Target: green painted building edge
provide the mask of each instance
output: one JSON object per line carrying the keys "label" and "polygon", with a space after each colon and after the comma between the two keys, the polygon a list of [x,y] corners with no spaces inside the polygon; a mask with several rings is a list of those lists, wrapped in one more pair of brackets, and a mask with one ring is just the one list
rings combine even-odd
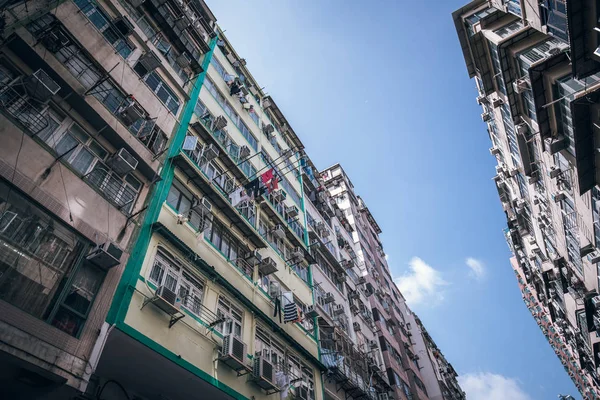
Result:
{"label": "green painted building edge", "polygon": [[186,104],[178,127],[170,146],[162,169],[160,173],[161,181],[157,182],[153,191],[148,194],[149,200],[146,214],[137,236],[136,241],[115,293],[112,303],[106,318],[107,322],[113,324],[124,319],[133,293],[132,289],[139,275],[146,252],[148,248],[152,232],[152,224],[157,220],[162,204],[166,198],[174,176],[173,156],[178,154],[186,135],[188,126],[199,97],[200,91],[207,73],[208,67],[216,46],[217,38],[213,38],[210,44],[210,50],[205,56],[202,64],[203,72],[199,74],[194,83],[190,93],[190,99]]}
{"label": "green painted building edge", "polygon": [[183,359],[178,355],[152,340],[137,330],[123,322],[117,322],[116,328],[152,350],[183,368],[237,400],[251,400],[238,392],[189,362]]}

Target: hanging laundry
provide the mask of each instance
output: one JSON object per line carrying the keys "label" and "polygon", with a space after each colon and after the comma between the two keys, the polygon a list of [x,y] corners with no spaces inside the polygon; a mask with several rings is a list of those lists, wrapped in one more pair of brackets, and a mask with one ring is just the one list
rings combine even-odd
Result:
{"label": "hanging laundry", "polygon": [[243,197],[247,197],[246,195],[245,188],[243,187],[239,187],[229,194],[229,196],[232,206],[236,206],[241,202],[244,200]]}
{"label": "hanging laundry", "polygon": [[273,179],[273,169],[269,169],[261,175],[261,179],[263,183],[265,185]]}
{"label": "hanging laundry", "polygon": [[282,371],[277,371],[275,374],[275,381],[276,385],[280,388],[280,399],[284,400],[287,399],[289,392],[290,383],[290,379],[289,375]]}
{"label": "hanging laundry", "polygon": [[255,178],[244,186],[244,187],[249,198],[249,199],[253,199],[256,197],[260,196],[260,182],[258,178]]}
{"label": "hanging laundry", "polygon": [[295,322],[299,319],[299,317],[298,306],[293,302],[288,302],[288,303],[284,305],[283,309],[284,319],[284,323]]}
{"label": "hanging laundry", "polygon": [[266,184],[266,188],[268,193],[270,193],[278,189],[278,180],[277,178],[273,178],[270,182]]}

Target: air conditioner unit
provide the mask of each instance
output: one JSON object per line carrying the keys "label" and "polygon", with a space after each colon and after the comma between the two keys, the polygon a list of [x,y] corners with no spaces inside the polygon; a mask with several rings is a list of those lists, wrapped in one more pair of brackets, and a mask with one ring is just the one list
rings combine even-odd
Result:
{"label": "air conditioner unit", "polygon": [[318,316],[318,313],[315,306],[313,305],[308,305],[304,313],[305,317],[311,319]]}
{"label": "air conditioner unit", "polygon": [[269,296],[273,299],[279,298],[281,295],[281,286],[278,282],[274,281],[270,281],[269,284]]}
{"label": "air conditioner unit", "polygon": [[320,299],[322,299],[321,301],[325,304],[333,303],[335,300],[333,293],[329,292],[328,292]]}
{"label": "air conditioner unit", "polygon": [[377,398],[377,400],[392,400],[392,399],[388,393],[378,393]]}
{"label": "air conditioner unit", "polygon": [[137,168],[138,162],[125,148],[121,148],[117,153],[113,154],[107,163],[113,170],[116,173],[121,176],[123,176],[133,171]]}
{"label": "air conditioner unit", "polygon": [[305,258],[304,250],[301,247],[297,246],[299,247],[295,247],[291,255],[294,261],[294,262],[298,263],[303,261]]}
{"label": "air conditioner unit", "polygon": [[232,334],[228,334],[223,339],[223,344],[219,360],[223,362],[231,368],[235,370],[239,370],[245,367],[245,360],[247,352],[247,345],[239,338]]}
{"label": "air conditioner unit", "polygon": [[345,310],[343,304],[336,304],[333,309],[333,314],[336,315],[340,315],[345,314]]}
{"label": "air conditioner unit", "polygon": [[492,106],[495,108],[499,107],[504,104],[503,100],[501,98],[497,98],[492,101]]}
{"label": "air conditioner unit", "polygon": [[205,197],[204,196],[201,200],[201,203],[205,210],[205,211],[210,213],[212,210],[212,205],[210,201]]}
{"label": "air conditioner unit", "polygon": [[162,63],[158,56],[153,51],[149,51],[140,57],[139,62],[148,72],[152,71],[159,67]]}
{"label": "air conditioner unit", "polygon": [[258,386],[267,391],[277,389],[277,387],[274,382],[275,380],[274,367],[268,360],[261,356],[256,356],[253,361],[253,380]]}
{"label": "air conditioner unit", "polygon": [[564,193],[560,192],[562,193],[558,193],[554,195],[553,196],[554,202],[557,203],[566,199],[566,197],[565,193]]}
{"label": "air conditioner unit", "polygon": [[272,107],[272,104],[269,98],[263,98],[261,102],[264,109],[268,109],[268,108]]}
{"label": "air conditioner unit", "polygon": [[181,305],[181,298],[174,292],[165,286],[161,286],[156,290],[154,299],[153,304],[168,314],[171,315],[178,313]]}
{"label": "air conditioner unit", "polygon": [[562,170],[559,167],[553,166],[550,168],[549,175],[550,177],[554,179],[561,175]]}
{"label": "air conditioner unit", "polygon": [[249,147],[244,145],[240,147],[239,154],[239,158],[243,160],[247,158],[251,155],[251,151]]}
{"label": "air conditioner unit", "polygon": [[488,104],[490,103],[485,95],[481,95],[477,97],[476,100],[479,105]]}
{"label": "air conditioner unit", "polygon": [[515,93],[520,94],[526,91],[531,87],[527,78],[521,78],[516,80],[513,83],[513,88]]}
{"label": "air conditioner unit", "polygon": [[353,327],[354,331],[357,331],[355,332],[361,331],[361,327],[360,323],[356,322],[353,322]]}
{"label": "air conditioner unit", "polygon": [[302,382],[297,383],[295,388],[294,399],[303,400],[308,400],[309,390],[307,385],[306,382],[300,381]]}
{"label": "air conditioner unit", "polygon": [[113,25],[120,34],[125,37],[130,35],[134,30],[134,26],[127,16],[122,16],[113,20]]}
{"label": "air conditioner unit", "polygon": [[44,70],[40,69],[25,79],[24,85],[29,95],[33,98],[43,103],[48,102],[52,97],[58,93],[61,88]]}
{"label": "air conditioner unit", "polygon": [[294,205],[290,206],[286,206],[285,208],[285,211],[286,215],[290,218],[294,218],[298,216],[298,208]]}
{"label": "air conditioner unit", "polygon": [[105,270],[107,270],[115,266],[120,264],[120,259],[122,255],[123,251],[111,242],[106,242],[94,248],[86,258],[89,261],[95,265]]}
{"label": "air conditioner unit", "polygon": [[226,127],[228,123],[227,119],[223,116],[221,115],[214,119],[212,124],[212,128],[214,131],[218,131]]}
{"label": "air conditioner unit", "polygon": [[529,128],[527,124],[525,123],[520,123],[515,125],[516,130],[517,134],[524,136],[526,136],[529,130]]}
{"label": "air conditioner unit", "polygon": [[180,55],[176,57],[176,62],[181,68],[185,68],[189,67],[191,63],[191,59],[189,55],[185,53],[181,53]]}
{"label": "air conditioner unit", "polygon": [[491,147],[489,150],[491,155],[495,156],[501,153],[501,150],[499,148],[495,147]]}
{"label": "air conditioner unit", "polygon": [[270,136],[274,131],[274,126],[271,124],[263,124],[262,126],[262,130],[265,135]]}
{"label": "air conditioner unit", "polygon": [[184,30],[190,27],[191,24],[186,16],[182,14],[176,21],[175,19],[175,27],[176,27],[181,30]]}
{"label": "air conditioner unit", "polygon": [[335,276],[335,278],[338,283],[342,283],[346,282],[347,275],[344,273],[340,273]]}
{"label": "air conditioner unit", "polygon": [[365,276],[362,276],[358,277],[357,283],[360,284],[365,284],[366,282],[366,278]]}
{"label": "air conditioner unit", "polygon": [[600,295],[596,295],[598,296],[592,297],[590,301],[593,306],[596,310],[599,310],[600,308]]}
{"label": "air conditioner unit", "polygon": [[285,233],[284,229],[282,225],[278,224],[273,229],[272,234],[276,237],[280,239],[284,239],[285,237]]}
{"label": "air conditioner unit", "polygon": [[219,153],[219,150],[214,144],[204,145],[202,152],[202,156],[204,156],[207,161],[209,161],[214,159],[218,157]]}
{"label": "air conditioner unit", "polygon": [[255,265],[261,262],[262,260],[262,256],[257,248],[255,250],[248,252],[245,257],[245,261],[246,261],[251,265]]}
{"label": "air conditioner unit", "polygon": [[141,119],[145,118],[146,114],[144,110],[136,101],[131,98],[129,98],[126,104],[123,104],[118,108],[117,113],[124,124],[129,127],[130,126]]}
{"label": "air conditioner unit", "polygon": [[71,43],[70,39],[60,26],[56,26],[56,27],[39,39],[49,51],[53,53],[56,53]]}
{"label": "air conditioner unit", "polygon": [[481,114],[481,119],[482,117],[483,122],[487,122],[491,120],[492,118],[492,117],[491,113],[487,112],[485,112]]}
{"label": "air conditioner unit", "polygon": [[272,195],[271,195],[274,201],[278,201],[279,202],[285,200],[286,196],[286,193],[281,189],[280,189],[272,192]]}
{"label": "air conditioner unit", "polygon": [[378,348],[378,344],[376,340],[368,340],[369,347],[372,349],[374,349]]}
{"label": "air conditioner unit", "polygon": [[275,261],[271,257],[267,257],[263,259],[258,263],[258,269],[260,273],[264,276],[269,275],[277,271],[278,271],[277,265]]}

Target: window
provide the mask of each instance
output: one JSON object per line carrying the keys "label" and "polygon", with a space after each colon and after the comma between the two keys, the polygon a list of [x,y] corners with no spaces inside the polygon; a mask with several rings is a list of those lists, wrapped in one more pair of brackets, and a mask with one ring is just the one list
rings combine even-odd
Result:
{"label": "window", "polygon": [[278,341],[275,336],[270,333],[268,328],[259,325],[256,327],[255,340],[255,356],[260,356],[270,361],[273,366],[275,371],[282,372],[287,375],[291,381],[295,381],[292,385],[296,388],[301,381],[308,389],[308,400],[315,400],[314,375],[313,369],[301,359],[298,355]]}
{"label": "window", "polygon": [[38,137],[56,151],[57,155],[67,162],[78,172],[82,175],[84,175],[92,170],[96,162],[106,159],[108,152],[95,140],[77,124],[72,119],[63,116],[54,110],[49,110],[48,115],[48,126],[38,134]]}
{"label": "window", "polygon": [[256,151],[258,150],[258,142],[256,138],[250,131],[246,124],[242,121],[239,115],[228,102],[211,80],[207,77],[204,82],[204,86],[211,94],[229,117],[245,138],[253,149]]}
{"label": "window", "polygon": [[[100,102],[128,128],[130,132],[144,144],[153,154],[159,154],[167,143],[167,137],[156,125],[154,119],[150,119],[148,114],[144,111],[145,117],[127,125],[123,120],[118,112],[119,108],[127,102],[132,101],[119,87],[112,79],[107,79],[98,84],[102,76],[102,68],[95,64],[76,43],[70,43],[52,52],[55,56],[87,90],[96,85],[89,94],[93,96]],[[27,26],[35,37],[41,40],[51,26],[64,32],[64,28],[51,14],[45,14]]]}
{"label": "window", "polygon": [[489,44],[489,48],[490,54],[492,61],[493,69],[495,76],[496,80],[497,88],[502,94],[506,95],[506,89],[503,77],[501,71],[502,71],[500,59],[498,46],[490,41]]}
{"label": "window", "polygon": [[55,151],[58,157],[73,168],[89,184],[99,192],[107,200],[125,213],[130,213],[134,206],[142,186],[141,182],[131,174],[122,177],[113,172],[104,162],[109,154],[107,150],[103,147],[76,123],[69,117],[64,115],[50,108],[47,115],[48,125],[38,133],[37,137]]}
{"label": "window", "polygon": [[175,293],[179,296],[182,306],[199,317],[201,313],[204,289],[204,284],[198,280],[192,277],[190,273],[185,270],[182,263],[163,249],[159,248],[156,254],[148,280],[158,287],[163,286]]}
{"label": "window", "polygon": [[72,282],[67,292],[66,292],[58,309],[52,320],[52,325],[72,336],[78,337],[83,327],[91,309],[94,300],[102,284],[105,274],[106,273],[89,262],[85,261],[80,269],[76,272]]}
{"label": "window", "polygon": [[221,252],[225,258],[243,271],[249,279],[252,277],[253,268],[243,259],[250,250],[235,236],[231,232],[227,227],[217,220],[214,220],[210,228],[204,231],[204,235],[205,239],[210,242],[213,246]]}
{"label": "window", "polygon": [[74,0],[74,2],[104,37],[125,60],[133,51],[134,47],[125,39],[121,33],[113,24],[110,18],[96,3],[89,0]]}
{"label": "window", "polygon": [[0,179],[0,299],[5,301],[73,336],[79,336],[87,318],[95,297],[103,281],[105,273],[87,262],[80,262],[80,256],[87,251],[88,244],[65,227],[63,223],[35,205]]}
{"label": "window", "polygon": [[217,316],[220,318],[226,318],[225,322],[219,324],[214,328],[223,335],[233,334],[238,337],[242,337],[243,312],[241,309],[232,304],[228,299],[220,295],[219,298],[217,308]]}
{"label": "window", "polygon": [[163,80],[156,71],[148,71],[142,64],[138,62],[133,69],[146,83],[149,88],[154,92],[162,103],[176,116],[180,106],[180,101],[173,91]]}
{"label": "window", "polygon": [[218,59],[213,55],[213,56],[210,61],[210,63],[215,69],[221,77],[225,79],[228,74],[224,67]]}

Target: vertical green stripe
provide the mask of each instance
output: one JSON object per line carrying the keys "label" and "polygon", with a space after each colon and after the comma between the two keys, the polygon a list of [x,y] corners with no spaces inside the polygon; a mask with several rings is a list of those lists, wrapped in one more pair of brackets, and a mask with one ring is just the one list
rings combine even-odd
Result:
{"label": "vertical green stripe", "polygon": [[143,260],[148,248],[152,234],[151,227],[153,223],[157,221],[162,205],[165,201],[174,176],[174,166],[171,158],[178,154],[183,144],[192,115],[197,103],[202,86],[216,45],[217,38],[211,40],[209,52],[205,55],[202,64],[203,71],[195,80],[190,93],[190,99],[186,104],[181,116],[179,125],[172,139],[164,164],[160,173],[161,180],[155,185],[154,190],[148,194],[149,199],[147,212],[140,228],[132,251],[116,291],[106,321],[110,323],[123,322],[142,266]]}

